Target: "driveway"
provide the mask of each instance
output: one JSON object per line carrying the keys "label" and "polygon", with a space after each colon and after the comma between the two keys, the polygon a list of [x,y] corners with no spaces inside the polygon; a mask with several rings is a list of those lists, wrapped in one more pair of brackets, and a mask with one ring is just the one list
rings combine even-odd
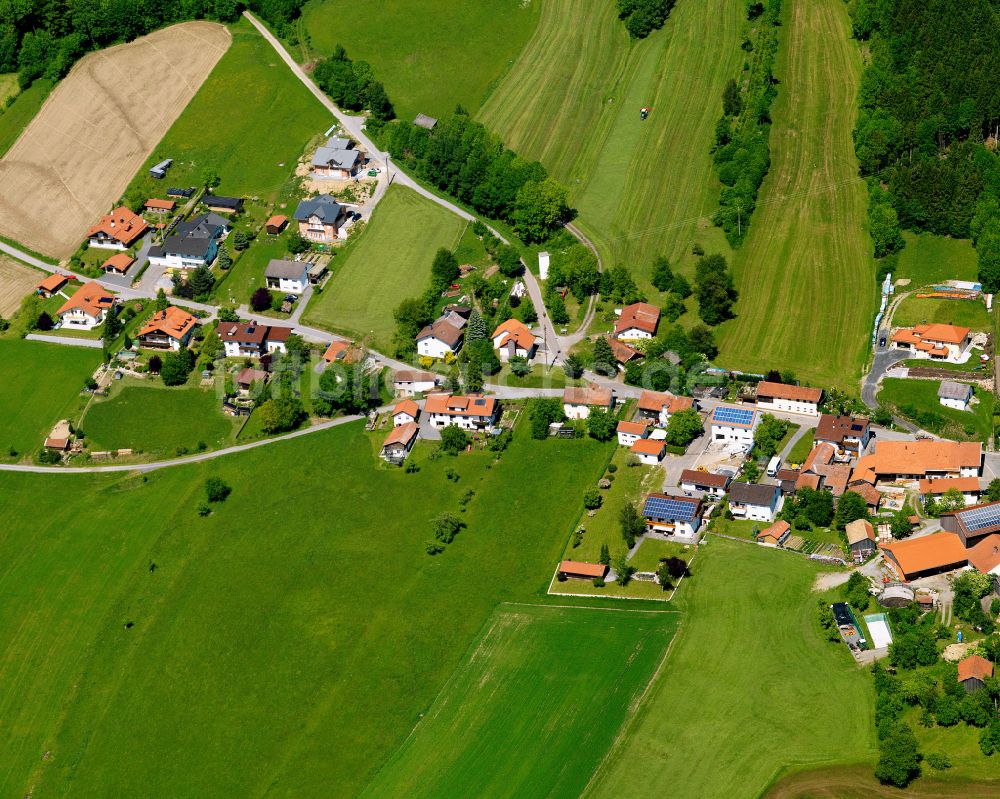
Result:
{"label": "driveway", "polygon": [[102,349],[102,341],[99,339],[92,339],[64,336],[39,334],[31,333],[24,337],[29,340],[57,344],[67,346],[72,346],[96,349]]}

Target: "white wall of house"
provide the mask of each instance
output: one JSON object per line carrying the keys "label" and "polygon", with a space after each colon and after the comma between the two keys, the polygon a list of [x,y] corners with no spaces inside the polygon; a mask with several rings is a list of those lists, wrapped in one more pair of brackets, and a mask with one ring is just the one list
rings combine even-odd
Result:
{"label": "white wall of house", "polygon": [[939,399],[941,405],[950,408],[962,411],[967,411],[969,407],[968,402],[958,399],[943,397]]}
{"label": "white wall of house", "polygon": [[436,386],[435,381],[419,381],[415,382],[395,382],[394,387],[398,396],[413,396],[418,393],[425,393],[433,390]]}
{"label": "white wall of house", "polygon": [[564,403],[564,412],[568,419],[587,419],[591,410],[590,406]]}
{"label": "white wall of house", "polygon": [[166,253],[162,256],[151,256],[149,259],[150,264],[167,268],[172,270],[176,269],[193,270],[206,263],[204,258],[196,256],[183,256],[176,254]]}
{"label": "white wall of house", "polygon": [[417,349],[418,355],[431,358],[444,359],[447,354],[454,354],[454,350],[446,343],[434,337],[426,337],[417,342]]}
{"label": "white wall of house", "polygon": [[435,413],[430,416],[430,422],[431,426],[439,429],[448,426],[453,425],[468,430],[480,430],[490,426],[493,420],[482,417],[472,417],[457,415]]}
{"label": "white wall of house", "polygon": [[102,309],[97,316],[93,316],[79,309],[75,309],[64,312],[60,317],[61,327],[65,328],[81,330],[92,330],[103,322],[105,317],[105,313]]}
{"label": "white wall of house", "polygon": [[635,327],[630,327],[618,333],[615,338],[622,340],[653,339],[653,334]]}
{"label": "white wall of house", "polygon": [[701,518],[696,518],[689,520],[671,520],[655,521],[647,519],[647,528],[652,532],[667,535],[687,536],[688,537],[695,535],[700,528]]}
{"label": "white wall of house", "polygon": [[89,241],[89,246],[104,249],[124,250],[128,248],[121,242],[115,239],[91,238]]}
{"label": "white wall of house", "polygon": [[757,405],[758,410],[767,411],[775,411],[793,413],[814,416],[818,416],[819,412],[817,403],[803,400],[797,400],[781,398],[772,398],[774,401],[763,402],[758,400]]}
{"label": "white wall of house", "polygon": [[720,441],[727,441],[740,443],[748,446],[752,445],[754,437],[754,430],[743,427],[735,427],[716,423],[712,423],[711,428],[711,435],[713,440]]}
{"label": "white wall of house", "polygon": [[227,357],[259,357],[260,353],[256,346],[247,344],[243,345],[237,341],[228,340],[223,342],[225,353]]}
{"label": "white wall of house", "polygon": [[266,278],[268,288],[288,293],[301,294],[305,289],[308,284],[308,279],[303,269],[303,273],[301,277],[291,279],[287,278]]}
{"label": "white wall of house", "polygon": [[655,466],[661,462],[662,458],[657,455],[642,453],[635,453],[642,464]]}
{"label": "white wall of house", "polygon": [[638,435],[638,434],[619,431],[617,433],[618,445],[631,448],[630,447],[643,436]]}
{"label": "white wall of house", "polygon": [[738,518],[759,521],[773,522],[777,513],[780,512],[783,502],[783,497],[779,497],[776,506],[766,506],[753,504],[741,505],[736,505],[730,501],[729,506],[730,511]]}
{"label": "white wall of house", "polygon": [[725,489],[711,487],[703,491],[694,484],[692,483],[682,483],[680,486],[684,492],[690,494],[701,493],[707,497],[717,498],[723,496],[725,492]]}
{"label": "white wall of house", "polygon": [[393,416],[394,428],[410,422],[416,422],[416,417],[413,416],[406,412],[399,412]]}
{"label": "white wall of house", "polygon": [[275,341],[269,340],[265,342],[267,353],[272,354],[276,352],[285,353],[288,351],[284,341]]}

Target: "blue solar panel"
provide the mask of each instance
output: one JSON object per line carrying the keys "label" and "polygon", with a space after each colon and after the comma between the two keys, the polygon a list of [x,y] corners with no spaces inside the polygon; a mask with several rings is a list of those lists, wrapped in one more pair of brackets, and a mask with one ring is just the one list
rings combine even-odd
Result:
{"label": "blue solar panel", "polygon": [[748,426],[752,423],[754,417],[755,411],[747,408],[739,408],[727,406],[717,406],[713,412],[712,416],[712,420],[723,424],[732,423]]}
{"label": "blue solar panel", "polygon": [[991,505],[959,512],[959,515],[967,531],[972,532],[978,531],[990,527],[1000,525],[1000,505]]}
{"label": "blue solar panel", "polygon": [[645,516],[660,519],[674,519],[685,520],[694,518],[697,503],[667,497],[651,496],[646,499],[643,511]]}

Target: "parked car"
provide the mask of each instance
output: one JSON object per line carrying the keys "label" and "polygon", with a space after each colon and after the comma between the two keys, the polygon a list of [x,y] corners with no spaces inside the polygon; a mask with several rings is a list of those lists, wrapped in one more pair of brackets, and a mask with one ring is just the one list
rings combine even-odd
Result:
{"label": "parked car", "polygon": [[879,347],[885,347],[887,342],[887,338],[886,336],[882,336],[879,340]]}

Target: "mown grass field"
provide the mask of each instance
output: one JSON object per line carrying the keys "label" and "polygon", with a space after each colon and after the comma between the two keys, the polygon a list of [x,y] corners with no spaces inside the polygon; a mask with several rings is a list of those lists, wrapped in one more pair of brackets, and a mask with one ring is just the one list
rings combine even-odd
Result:
{"label": "mown grass field", "polygon": [[[791,775],[779,781],[764,795],[765,799],[892,799],[903,796],[913,799],[993,799],[1000,791],[1000,782],[993,780],[974,781],[955,777],[949,772],[940,773],[928,768],[924,768],[925,775],[913,782],[903,791],[893,786],[881,784],[872,774],[872,767],[867,765],[829,767],[809,770]],[[979,759],[983,759],[981,753],[977,753]]]}
{"label": "mown grass field", "polygon": [[[38,79],[30,87],[18,95],[13,104],[0,112],[0,158],[4,155],[14,143],[28,124],[34,117],[53,88],[53,84],[45,79]],[[0,95],[4,90],[0,88]]]}
{"label": "mown grass field", "polygon": [[908,296],[901,301],[892,315],[892,326],[911,326],[924,323],[942,323],[968,327],[976,331],[993,331],[993,321],[983,302],[964,300],[946,300]]}
{"label": "mown grass field", "polygon": [[721,365],[748,370],[791,369],[805,383],[855,391],[868,350],[869,332],[879,302],[870,241],[866,231],[867,192],[857,172],[852,135],[862,61],[856,43],[851,39],[847,7],[839,0],[785,3],[777,64],[778,94],[772,108],[771,167],[762,187],[749,235],[734,260],[734,274],[741,297],[735,308],[737,318],[723,326]]}
{"label": "mown grass field", "polygon": [[[539,0],[473,0],[461,4],[460,13],[454,4],[440,0],[388,0],[378,3],[343,4],[330,0],[313,0],[303,8],[303,22],[311,37],[310,57],[330,56],[337,44],[342,44],[352,59],[368,61],[387,91],[399,118],[410,120],[419,112],[438,118],[451,114],[458,103],[474,114],[492,87],[515,59],[539,22]],[[299,59],[306,57],[301,48],[288,48]]]}
{"label": "mown grass field", "polygon": [[818,569],[800,557],[712,537],[693,562],[693,575],[674,600],[687,616],[661,673],[604,766],[598,772],[585,797],[620,797],[625,784],[631,799],[653,797],[750,799],[758,797],[782,768],[832,762],[857,763],[874,757],[873,694],[868,673],[856,667],[845,647],[827,643],[819,635],[812,584]]}
{"label": "mown grass field", "polygon": [[179,447],[194,451],[200,442],[213,449],[229,442],[241,423],[222,413],[220,399],[212,389],[204,389],[198,386],[166,387],[161,384],[145,385],[137,380],[118,387],[108,399],[95,401],[80,424],[93,450],[128,448],[145,453],[173,456]]}
{"label": "mown grass field", "polygon": [[[994,403],[993,395],[989,392],[976,389],[975,396],[979,400],[978,404],[971,405],[969,412],[941,406],[937,394],[940,382],[935,380],[884,378],[877,400],[898,411],[899,415],[909,418],[929,431],[951,439],[988,441],[992,433],[992,415]],[[937,424],[930,424],[904,409],[907,405],[918,412],[937,415]]]}
{"label": "mown grass field", "polygon": [[[521,155],[540,159],[571,191],[571,201],[581,214],[577,223],[601,251],[606,264],[625,263],[655,298],[648,281],[653,258],[662,253],[689,275],[694,271],[691,244],[699,241],[707,252],[730,252],[722,235],[710,222],[719,194],[709,151],[716,121],[721,114],[721,93],[728,78],[735,77],[743,60],[740,42],[744,8],[728,0],[677,3],[664,29],[639,42],[631,42],[612,5],[598,0],[554,0],[543,4],[540,25],[517,62],[491,96],[478,116]],[[648,120],[640,122],[639,111],[644,105],[653,108]]]}
{"label": "mown grass field", "polygon": [[[273,49],[245,19],[229,27],[233,43],[131,183],[141,185],[149,196],[161,196],[168,186],[199,186],[203,169],[213,168],[221,178],[217,194],[250,195],[275,200],[312,138],[321,137],[332,121],[328,113],[283,63]],[[148,168],[167,157],[175,159],[164,182],[148,177]]]}
{"label": "mown grass field", "polygon": [[387,352],[394,328],[393,310],[404,299],[421,294],[429,285],[432,261],[438,248],[455,249],[466,227],[465,221],[407,188],[393,187],[380,202],[378,209],[358,240],[339,264],[336,273],[327,283],[322,294],[314,296],[305,314],[305,321],[361,338],[371,335],[374,348]]}
{"label": "mown grass field", "polygon": [[461,796],[577,799],[659,664],[675,631],[679,614],[631,612],[613,609],[505,605],[500,607],[407,742],[370,784],[362,797],[427,797]]}
{"label": "mown grass field", "polygon": [[[0,339],[0,461],[14,461],[38,450],[53,425],[62,418],[72,418],[79,408],[84,381],[100,363],[100,351],[15,339]],[[18,454],[12,457],[8,452],[12,447]]]}
{"label": "mown grass field", "polygon": [[957,239],[926,233],[915,234],[904,231],[905,247],[897,256],[893,274],[894,281],[901,278],[910,280],[909,289],[930,285],[935,281],[954,280],[976,281],[978,272],[977,255],[969,239]]}
{"label": "mown grass field", "polygon": [[[0,474],[0,636],[5,641],[0,661],[0,796],[71,796],[355,797],[404,740],[441,691],[500,602],[538,598],[581,506],[583,488],[595,479],[609,447],[589,440],[533,442],[522,426],[496,466],[488,452],[429,460],[430,446],[417,451],[418,474],[387,467],[376,458],[382,435],[366,435],[360,422],[208,462],[136,476]],[[460,514],[468,526],[437,558],[424,553],[433,517],[445,509]],[[207,476],[226,479],[234,493],[206,519],[197,515]],[[459,500],[469,488],[476,492],[461,514]],[[459,473],[457,484],[444,476],[449,468]]]}

